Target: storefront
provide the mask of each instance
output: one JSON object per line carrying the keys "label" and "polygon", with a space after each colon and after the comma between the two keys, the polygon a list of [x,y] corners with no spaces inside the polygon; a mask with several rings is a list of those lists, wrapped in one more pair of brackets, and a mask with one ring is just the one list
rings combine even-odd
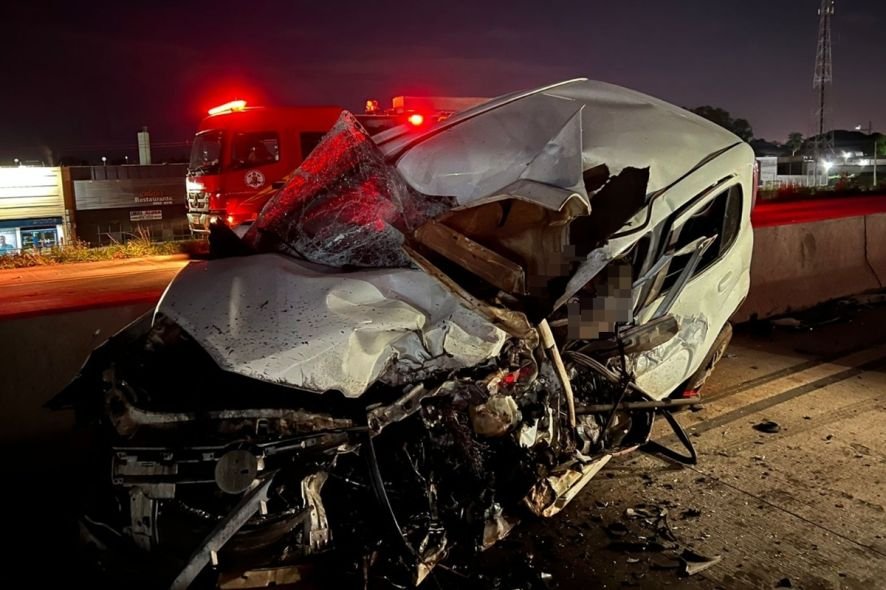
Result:
{"label": "storefront", "polygon": [[72,167],[65,170],[65,174],[70,177],[75,212],[76,232],[79,239],[93,245],[120,243],[136,238],[147,238],[153,240],[171,240],[187,238],[190,234],[186,219],[185,186],[186,165],[180,165]]}
{"label": "storefront", "polygon": [[64,201],[62,192],[61,173],[59,168],[45,167],[0,167],[0,254],[10,254],[24,251],[50,248],[63,245],[67,237]]}

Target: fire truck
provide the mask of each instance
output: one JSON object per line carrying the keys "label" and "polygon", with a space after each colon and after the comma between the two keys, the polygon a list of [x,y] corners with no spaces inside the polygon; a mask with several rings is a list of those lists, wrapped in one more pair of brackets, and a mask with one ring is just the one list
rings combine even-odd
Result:
{"label": "fire truck", "polygon": [[[231,227],[254,220],[268,199],[284,185],[289,176],[309,154],[339,117],[343,108],[334,106],[254,107],[240,99],[210,109],[206,118],[202,120],[194,137],[186,183],[189,226],[193,235],[206,237],[211,223],[224,223]],[[419,129],[486,100],[481,98],[455,97],[400,97],[393,98],[391,109],[382,109],[377,100],[367,100],[364,113],[357,116],[371,135],[398,125]]]}

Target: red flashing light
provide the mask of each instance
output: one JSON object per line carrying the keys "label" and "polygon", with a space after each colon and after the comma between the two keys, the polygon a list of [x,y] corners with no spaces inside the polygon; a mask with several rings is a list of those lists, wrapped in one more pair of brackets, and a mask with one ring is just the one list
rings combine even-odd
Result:
{"label": "red flashing light", "polygon": [[408,122],[414,126],[421,126],[424,122],[424,116],[418,113],[414,113],[408,116]]}
{"label": "red flashing light", "polygon": [[246,100],[234,100],[212,108],[207,112],[210,116],[228,112],[241,111],[245,109],[246,105]]}
{"label": "red flashing light", "polygon": [[372,114],[379,113],[381,110],[380,105],[378,100],[372,99],[366,99],[364,110],[366,114]]}

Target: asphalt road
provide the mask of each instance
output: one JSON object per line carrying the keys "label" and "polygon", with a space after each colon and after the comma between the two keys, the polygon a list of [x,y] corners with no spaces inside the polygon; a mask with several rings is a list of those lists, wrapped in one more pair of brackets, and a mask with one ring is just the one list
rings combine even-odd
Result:
{"label": "asphalt road", "polygon": [[773,202],[758,202],[752,213],[752,223],[754,227],[762,227],[803,223],[886,212],[886,195],[867,196]]}
{"label": "asphalt road", "polygon": [[[788,582],[794,588],[882,588],[886,575],[886,386],[886,307],[846,311],[840,320],[810,329],[772,328],[769,323],[739,330],[727,354],[703,391],[707,402],[702,410],[679,415],[699,452],[698,465],[683,468],[640,453],[614,460],[560,516],[550,520],[523,523],[512,536],[474,562],[469,579],[440,570],[436,578],[442,588],[492,588],[525,588],[543,573],[551,575],[550,586],[565,589],[630,587],[647,588],[771,588]],[[33,316],[0,322],[0,340],[8,346],[0,359],[7,379],[0,385],[5,481],[2,491],[8,536],[16,545],[4,555],[18,566],[4,569],[7,581],[25,579],[36,585],[69,581],[75,526],[64,517],[78,486],[76,459],[81,451],[69,435],[70,416],[46,412],[40,406],[72,375],[89,349],[149,307],[142,305]],[[659,534],[641,520],[626,517],[625,510],[640,504],[669,509],[668,521],[676,542],[708,557],[720,556],[721,562],[694,577],[682,577],[672,560],[652,540]],[[780,425],[777,433],[760,433],[752,427],[768,419]],[[656,437],[674,443],[663,423],[658,424]]]}
{"label": "asphalt road", "polygon": [[165,288],[178,271],[188,263],[184,255],[123,260],[68,264],[0,270],[0,320],[67,311],[127,305],[136,305],[156,302]]}

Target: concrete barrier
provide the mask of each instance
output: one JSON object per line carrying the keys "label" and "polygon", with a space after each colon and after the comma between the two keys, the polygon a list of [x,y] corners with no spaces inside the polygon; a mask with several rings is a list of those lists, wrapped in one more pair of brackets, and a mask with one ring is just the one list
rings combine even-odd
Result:
{"label": "concrete barrier", "polygon": [[882,286],[886,286],[886,213],[866,216],[866,251],[867,259],[872,269]]}
{"label": "concrete barrier", "polygon": [[750,291],[747,299],[732,318],[735,323],[755,318],[763,318],[808,308],[822,302],[884,287],[886,276],[886,213],[796,224],[755,228]]}

